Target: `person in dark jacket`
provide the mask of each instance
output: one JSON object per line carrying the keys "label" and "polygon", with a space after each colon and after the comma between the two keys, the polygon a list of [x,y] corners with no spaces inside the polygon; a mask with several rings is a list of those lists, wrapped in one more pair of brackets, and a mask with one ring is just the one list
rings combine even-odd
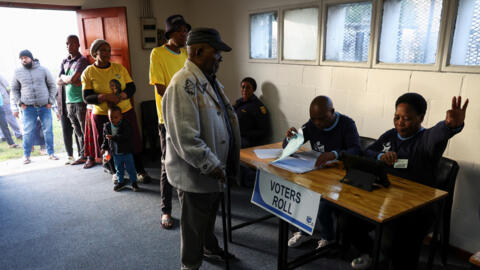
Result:
{"label": "person in dark jacket", "polygon": [[[421,126],[427,109],[427,103],[421,95],[416,93],[406,93],[398,98],[395,105],[396,109],[394,117],[394,128],[381,135],[379,139],[366,150],[365,156],[383,161],[387,166],[389,173],[435,188],[435,171],[450,138],[459,133],[463,129],[468,100],[461,107],[461,97],[452,97],[452,108],[447,111],[446,119],[439,122],[433,127],[426,129]],[[394,269],[417,269],[419,255],[423,240],[435,220],[436,212],[434,208],[428,207],[414,212],[396,221],[385,229],[385,238],[388,244],[387,251],[391,258]],[[370,266],[373,243],[367,233],[374,228],[365,222],[349,216],[347,226],[344,230],[344,238],[353,244],[363,255],[352,261],[352,268],[357,269],[365,269]]]}
{"label": "person in dark jacket", "polygon": [[110,122],[105,123],[103,127],[103,136],[104,138],[102,146],[102,155],[106,152],[112,156],[113,156],[118,181],[114,187],[114,191],[119,191],[125,187],[124,174],[126,169],[129,175],[129,176],[133,191],[138,191],[139,188],[136,182],[137,178],[135,165],[132,152],[133,152],[133,148],[131,140],[132,133],[130,125],[126,119],[123,119],[122,113],[120,107],[114,106],[108,109],[108,115]]}
{"label": "person in dark jacket", "polygon": [[241,82],[241,98],[237,100],[234,106],[239,122],[241,135],[241,147],[243,148],[256,146],[264,143],[270,131],[269,114],[265,106],[254,94],[257,87],[256,81],[250,77],[246,77]]}
{"label": "person in dark jacket", "polygon": [[[350,154],[357,155],[361,153],[359,135],[354,121],[347,116],[339,113],[335,111],[332,100],[326,96],[317,96],[312,101],[310,107],[310,118],[308,122],[302,126],[302,133],[304,137],[304,143],[309,141],[313,150],[321,153],[317,159],[315,166],[327,166],[328,162],[337,160],[341,152],[346,152]],[[333,210],[324,200],[320,200],[318,219],[322,229],[320,233],[321,238],[318,242],[317,249],[327,246],[335,238],[332,218]],[[300,231],[293,234],[288,243],[288,247],[296,247],[311,239],[312,237]],[[286,132],[286,138],[283,143],[284,148],[290,139],[298,132],[293,126]]]}

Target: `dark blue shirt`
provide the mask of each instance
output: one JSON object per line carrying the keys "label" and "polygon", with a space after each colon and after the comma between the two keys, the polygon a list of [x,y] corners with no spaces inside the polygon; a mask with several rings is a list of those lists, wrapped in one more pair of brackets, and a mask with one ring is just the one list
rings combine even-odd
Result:
{"label": "dark blue shirt", "polygon": [[[311,119],[305,124],[304,124],[302,128],[305,143],[310,140],[311,148],[314,150],[320,152],[332,152],[336,153],[336,158],[342,152],[347,152],[351,154],[358,155],[361,153],[361,149],[360,145],[358,132],[354,121],[349,117],[339,113],[336,113],[336,120],[329,128],[321,129],[316,127],[313,123]],[[286,140],[284,140],[284,148],[286,144]]]}
{"label": "dark blue shirt", "polygon": [[436,167],[447,145],[449,139],[462,130],[463,126],[456,129],[452,129],[446,126],[445,121],[441,121],[431,128],[427,129],[421,129],[414,135],[408,138],[401,138],[395,128],[384,133],[375,143],[368,147],[365,153],[366,156],[377,159],[380,154],[391,151],[396,152],[398,159],[408,159],[408,164],[407,168],[393,168],[393,166],[388,166],[388,172],[395,175],[423,184],[435,187],[435,173]]}
{"label": "dark blue shirt", "polygon": [[266,108],[262,102],[254,95],[245,101],[241,98],[237,100],[234,106],[239,122],[242,142],[242,148],[256,146],[264,143],[269,132],[270,128],[268,112]]}

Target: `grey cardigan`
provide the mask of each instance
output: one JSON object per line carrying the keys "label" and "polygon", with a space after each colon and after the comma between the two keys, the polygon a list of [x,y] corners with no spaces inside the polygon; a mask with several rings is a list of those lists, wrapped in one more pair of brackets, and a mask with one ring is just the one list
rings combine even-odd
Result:
{"label": "grey cardigan", "polygon": [[[166,151],[165,165],[169,183],[176,188],[187,192],[202,193],[221,192],[222,188],[217,179],[213,179],[208,175],[216,168],[231,168],[227,172],[230,177],[237,177],[239,164],[240,134],[238,122],[235,111],[223,91],[223,86],[217,81],[218,88],[224,102],[232,130],[233,145],[229,145],[229,135],[224,115],[214,90],[201,70],[192,62],[187,60],[184,67],[174,75],[167,89],[162,101],[162,110],[165,120],[167,146]],[[227,160],[232,163],[227,165]],[[231,156],[229,160],[229,148]]]}
{"label": "grey cardigan", "polygon": [[37,106],[44,106],[48,104],[55,105],[55,99],[57,90],[55,81],[48,69],[40,65],[39,60],[34,60],[33,63],[32,68],[28,69],[22,66],[15,70],[14,77],[11,86],[11,98],[14,104],[19,105],[22,103],[26,105]]}

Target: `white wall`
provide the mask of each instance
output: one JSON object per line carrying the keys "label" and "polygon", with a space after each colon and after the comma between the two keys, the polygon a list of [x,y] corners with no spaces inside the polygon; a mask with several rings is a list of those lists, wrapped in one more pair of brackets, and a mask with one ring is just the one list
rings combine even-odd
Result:
{"label": "white wall", "polygon": [[480,161],[476,158],[480,157],[480,123],[477,119],[480,114],[480,74],[470,74],[427,72],[334,67],[278,64],[250,63],[248,59],[249,11],[265,8],[309,2],[300,0],[288,1],[259,0],[227,1],[209,0],[199,1],[189,0],[188,5],[188,14],[193,23],[216,27],[224,39],[233,49],[231,53],[226,53],[219,77],[225,85],[229,96],[233,99],[240,96],[239,81],[246,76],[253,76],[260,87],[256,93],[266,104],[272,115],[273,133],[273,141],[279,141],[288,127],[292,126],[299,127],[308,120],[308,109],[311,99],[317,95],[327,95],[331,97],[337,110],[354,118],[361,135],[376,138],[382,133],[393,126],[394,102],[398,96],[408,91],[421,93],[428,100],[428,110],[424,123],[424,127],[430,127],[445,118],[445,113],[451,103],[451,96],[460,95],[470,98],[465,127],[462,133],[452,138],[444,155],[459,161],[461,169],[457,179],[452,218],[451,244],[471,252],[480,250],[480,179]]}

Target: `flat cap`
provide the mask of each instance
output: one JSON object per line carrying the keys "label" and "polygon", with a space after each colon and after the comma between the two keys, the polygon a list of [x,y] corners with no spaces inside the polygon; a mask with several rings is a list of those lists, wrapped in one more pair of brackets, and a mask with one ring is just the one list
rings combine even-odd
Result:
{"label": "flat cap", "polygon": [[190,31],[187,40],[187,45],[191,45],[195,44],[206,43],[218,50],[228,52],[232,50],[232,48],[223,42],[218,31],[212,28],[195,28]]}

